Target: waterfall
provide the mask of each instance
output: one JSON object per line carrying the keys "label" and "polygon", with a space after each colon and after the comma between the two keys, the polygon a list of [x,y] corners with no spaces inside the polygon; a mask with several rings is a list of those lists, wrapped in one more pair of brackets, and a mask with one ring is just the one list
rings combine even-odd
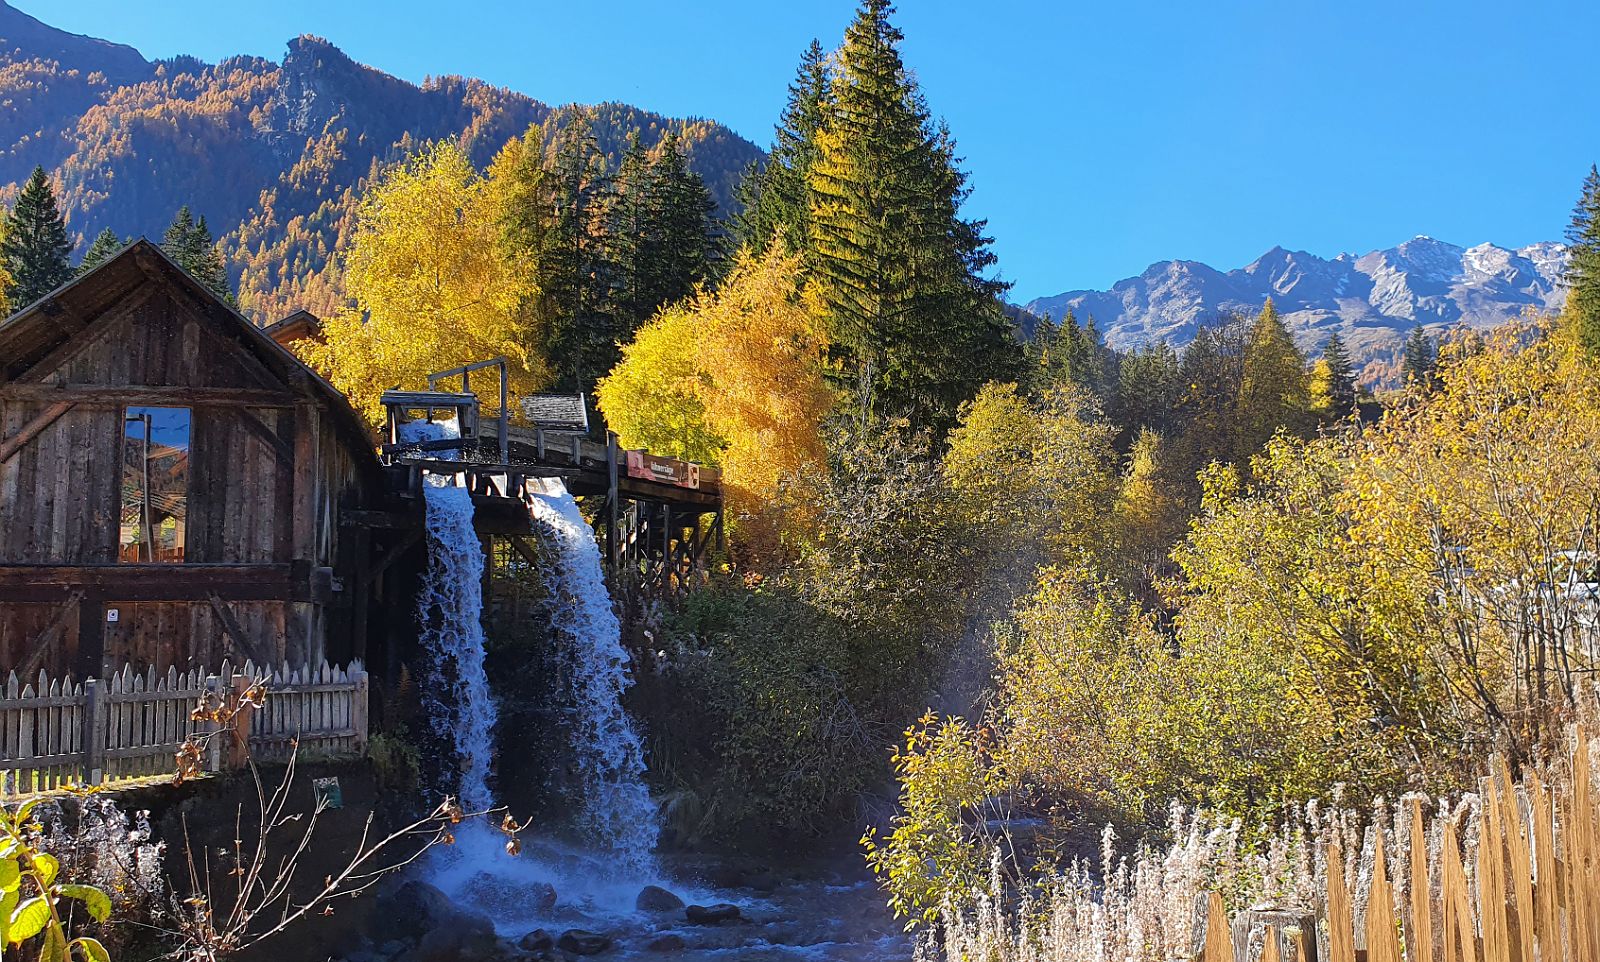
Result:
{"label": "waterfall", "polygon": [[[623,709],[620,697],[629,684],[629,659],[604,580],[600,551],[573,498],[559,481],[538,481],[531,514],[547,536],[546,562],[541,573],[549,587],[552,628],[572,688],[566,693],[573,706],[573,750],[583,777],[585,843],[576,850],[548,838],[524,836],[525,853],[514,857],[504,850],[504,837],[492,826],[476,821],[462,827],[455,844],[437,851],[430,880],[442,889],[490,913],[498,925],[523,924],[551,908],[529,893],[544,885],[563,898],[606,911],[629,912],[639,883],[656,879],[653,852],[658,833],[656,810],[645,784],[642,742]],[[452,475],[429,474],[423,490],[429,560],[417,609],[428,660],[426,694],[428,714],[454,751],[459,774],[455,791],[467,811],[484,811],[497,805],[491,787],[497,714],[485,667],[482,587],[485,561],[474,526],[471,495]],[[455,422],[415,422],[400,426],[403,442],[457,437]]]}
{"label": "waterfall", "polygon": [[551,621],[570,673],[575,714],[575,749],[585,788],[584,820],[594,846],[609,850],[637,874],[649,873],[659,830],[656,809],[644,780],[645,767],[642,740],[622,706],[622,694],[631,683],[629,656],[621,641],[621,631],[604,578],[601,554],[592,531],[561,479],[534,480],[533,517],[548,530],[553,551],[544,573],[550,592]]}

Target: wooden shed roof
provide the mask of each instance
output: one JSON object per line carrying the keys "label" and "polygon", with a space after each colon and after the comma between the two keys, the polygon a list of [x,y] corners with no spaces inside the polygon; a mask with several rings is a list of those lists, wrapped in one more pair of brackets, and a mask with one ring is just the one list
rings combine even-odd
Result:
{"label": "wooden shed roof", "polygon": [[0,386],[17,380],[50,357],[52,353],[87,330],[146,284],[157,283],[211,324],[213,329],[238,345],[297,396],[309,398],[328,410],[364,474],[375,478],[379,469],[371,436],[346,397],[311,368],[173,262],[157,244],[140,237],[86,273],[76,277],[0,322]]}

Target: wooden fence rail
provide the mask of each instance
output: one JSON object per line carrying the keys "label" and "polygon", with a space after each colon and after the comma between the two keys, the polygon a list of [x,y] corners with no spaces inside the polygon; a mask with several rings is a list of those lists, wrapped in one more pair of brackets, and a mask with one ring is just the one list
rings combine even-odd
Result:
{"label": "wooden fence rail", "polygon": [[1345,852],[1333,841],[1324,848],[1327,870],[1319,904],[1312,906],[1257,906],[1229,920],[1219,893],[1207,893],[1198,907],[1195,957],[1201,962],[1513,962],[1600,962],[1600,802],[1593,777],[1600,741],[1579,728],[1564,758],[1541,772],[1531,768],[1517,781],[1499,758],[1470,805],[1431,806],[1419,796],[1404,800],[1391,826],[1371,825],[1361,851]]}
{"label": "wooden fence rail", "polygon": [[[216,725],[191,718],[195,707],[208,692],[221,696],[261,683],[267,690],[266,704],[239,720],[248,725],[250,754],[258,760],[283,761],[297,748],[302,754],[325,756],[360,754],[366,750],[368,677],[359,660],[343,670],[324,664],[317,668],[260,668],[248,662],[238,670],[225,661],[220,670],[137,674],[128,668],[105,679],[53,679],[41,671],[36,682],[23,683],[13,671],[0,690],[0,795],[23,794],[78,785],[98,785],[173,772],[175,752],[190,738],[214,733]],[[211,738],[204,762],[206,771],[220,771],[227,765],[226,735]]]}

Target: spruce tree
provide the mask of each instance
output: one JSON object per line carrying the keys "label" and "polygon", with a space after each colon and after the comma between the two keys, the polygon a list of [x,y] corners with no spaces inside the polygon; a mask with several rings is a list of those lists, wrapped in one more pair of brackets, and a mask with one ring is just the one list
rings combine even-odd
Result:
{"label": "spruce tree", "polygon": [[1018,360],[1015,341],[998,299],[1009,286],[984,276],[995,260],[982,222],[962,219],[959,208],[969,192],[947,129],[933,124],[923,99],[898,55],[902,33],[889,21],[894,7],[886,0],[865,0],[845,38],[830,85],[825,127],[817,133],[817,154],[809,173],[810,211],[807,294],[829,336],[833,372],[853,398],[855,413],[863,420],[875,413],[909,417],[915,423],[942,428],[983,382],[1013,374]]}
{"label": "spruce tree", "polygon": [[1333,332],[1323,346],[1322,359],[1327,365],[1328,395],[1332,414],[1339,418],[1346,417],[1355,409],[1356,393],[1354,369],[1344,342],[1338,333]]}
{"label": "spruce tree", "polygon": [[1402,381],[1408,385],[1414,383],[1426,390],[1431,390],[1434,385],[1438,358],[1438,350],[1436,341],[1428,336],[1419,325],[1414,328],[1405,343],[1402,368]]}
{"label": "spruce tree", "polygon": [[787,104],[776,130],[766,165],[753,165],[739,185],[738,196],[742,206],[732,225],[735,243],[763,253],[775,238],[782,238],[790,251],[802,250],[808,238],[810,213],[807,179],[817,153],[816,134],[822,127],[830,94],[825,51],[817,40],[813,40],[803,56],[794,81],[790,84]]}
{"label": "spruce tree", "polygon": [[548,339],[546,355],[557,374],[557,389],[574,392],[591,392],[595,381],[609,370],[616,358],[615,322],[609,308],[609,267],[600,227],[610,196],[611,181],[590,123],[575,119],[558,132],[551,158],[544,199],[548,218],[537,260]]}
{"label": "spruce tree", "polygon": [[106,260],[123,247],[125,242],[108,226],[97,235],[86,252],[77,270],[78,274],[85,274]]}
{"label": "spruce tree", "polygon": [[1580,342],[1590,355],[1600,357],[1600,168],[1592,166],[1584,184],[1567,233],[1569,259],[1567,273],[1569,289],[1567,305],[1569,314],[1575,324]]}
{"label": "spruce tree", "polygon": [[12,309],[21,309],[72,278],[69,256],[72,246],[67,236],[64,219],[58,208],[54,192],[42,167],[37,167],[20,192],[0,240],[0,269],[9,277],[5,293]]}
{"label": "spruce tree", "polygon": [[188,205],[183,205],[164,235],[162,248],[175,262],[205,287],[229,304],[234,304],[234,297],[219,249],[203,215],[196,221]]}

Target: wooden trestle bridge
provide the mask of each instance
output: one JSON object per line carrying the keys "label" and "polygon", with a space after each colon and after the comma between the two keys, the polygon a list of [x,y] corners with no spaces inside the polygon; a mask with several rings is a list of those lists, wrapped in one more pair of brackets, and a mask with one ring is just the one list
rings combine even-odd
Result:
{"label": "wooden trestle bridge", "polygon": [[[725,548],[720,477],[716,469],[621,447],[609,431],[603,443],[591,438],[584,395],[533,395],[522,399],[522,419],[514,418],[509,404],[504,360],[497,359],[433,374],[426,391],[388,391],[381,398],[387,412],[386,436],[379,452],[395,508],[381,512],[342,512],[343,522],[361,527],[401,529],[409,534],[393,544],[389,552],[396,557],[421,539],[422,493],[425,474],[461,475],[475,505],[475,527],[492,555],[494,539],[503,539],[523,560],[536,565],[535,551],[525,538],[536,533],[528,507],[535,494],[534,479],[560,478],[569,492],[580,498],[601,542],[610,571],[650,587],[682,592],[700,579],[708,556]],[[426,441],[407,440],[403,426],[419,422],[449,423],[448,436]],[[498,405],[488,413],[472,387],[473,374],[497,381]],[[460,390],[443,389],[451,381],[459,382]]]}

